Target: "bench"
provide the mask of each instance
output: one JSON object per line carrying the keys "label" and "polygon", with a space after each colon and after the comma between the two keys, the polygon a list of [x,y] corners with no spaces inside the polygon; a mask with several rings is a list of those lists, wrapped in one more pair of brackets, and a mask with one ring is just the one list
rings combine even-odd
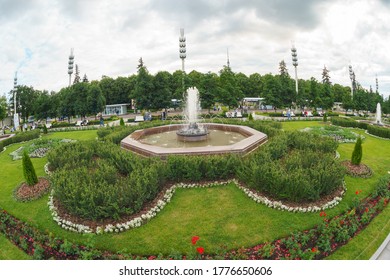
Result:
{"label": "bench", "polygon": [[144,121],[144,117],[140,115],[137,116],[136,115],[134,121],[136,122],[140,122]]}

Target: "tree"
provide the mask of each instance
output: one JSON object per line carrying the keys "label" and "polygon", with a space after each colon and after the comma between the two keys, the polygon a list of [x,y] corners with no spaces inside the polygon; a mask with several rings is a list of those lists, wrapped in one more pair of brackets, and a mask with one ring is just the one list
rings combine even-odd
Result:
{"label": "tree", "polygon": [[218,93],[218,79],[219,79],[218,75],[214,73],[208,72],[207,74],[203,75],[203,77],[201,81],[199,92],[200,93],[200,97],[201,107],[207,109],[211,110],[210,109],[214,104],[215,103],[215,99]]}
{"label": "tree", "polygon": [[286,64],[284,60],[282,60],[279,64],[279,68],[280,76],[290,77],[287,69]]}
{"label": "tree", "polygon": [[87,99],[89,91],[89,87],[90,87],[88,83],[82,82],[83,83],[78,83],[72,86],[71,89],[73,98],[74,106],[74,113],[81,116],[81,117],[85,117],[88,113],[89,112],[88,108]]}
{"label": "tree", "polygon": [[38,183],[38,179],[36,174],[35,169],[27,152],[28,151],[24,151],[23,155],[22,160],[23,173],[27,184],[30,186],[32,186]]}
{"label": "tree", "polygon": [[82,82],[85,83],[89,83],[89,81],[86,74],[84,74]]}
{"label": "tree", "polygon": [[351,162],[353,165],[359,165],[361,163],[362,155],[362,142],[361,137],[358,137],[358,138],[355,145],[352,155]]}
{"label": "tree", "polygon": [[171,74],[169,72],[165,71],[161,71],[157,73],[153,79],[153,88],[155,89],[152,93],[151,107],[155,109],[166,109],[170,107],[171,105],[172,93],[170,87]]}
{"label": "tree", "polygon": [[220,72],[219,84],[218,101],[228,106],[229,106],[229,108],[233,107],[237,107],[239,105],[239,101],[243,98],[242,92],[239,87],[237,83],[235,75],[232,71],[229,66],[224,66],[224,67]]}
{"label": "tree", "polygon": [[50,116],[51,108],[53,104],[51,103],[51,99],[47,91],[40,92],[39,90],[38,95],[38,96],[35,101],[34,105],[35,117],[38,119],[44,119],[46,122],[46,119]]}
{"label": "tree", "polygon": [[80,74],[79,69],[77,63],[75,66],[75,75],[74,79],[73,84],[76,84],[80,82]]}
{"label": "tree", "polygon": [[152,94],[154,90],[153,81],[153,76],[149,74],[149,73],[146,67],[143,62],[142,58],[140,58],[137,72],[138,74],[134,89],[132,92],[132,95],[135,100],[136,107],[139,109],[147,109],[151,107],[152,98]]}
{"label": "tree", "polygon": [[87,101],[88,113],[95,115],[95,120],[98,113],[103,111],[104,109],[105,103],[105,99],[102,92],[100,88],[96,82],[92,82],[92,83],[89,88],[88,91]]}
{"label": "tree", "polygon": [[0,97],[0,119],[2,123],[2,128],[3,126],[3,121],[7,116],[7,101],[5,96],[1,96],[3,97]]}
{"label": "tree", "polygon": [[99,83],[99,87],[100,87],[103,94],[107,105],[115,104],[114,102],[115,100],[114,79],[111,78],[106,76],[103,76]]}
{"label": "tree", "polygon": [[322,82],[323,84],[327,84],[331,85],[329,72],[331,72],[326,68],[325,64],[323,69],[322,76]]}

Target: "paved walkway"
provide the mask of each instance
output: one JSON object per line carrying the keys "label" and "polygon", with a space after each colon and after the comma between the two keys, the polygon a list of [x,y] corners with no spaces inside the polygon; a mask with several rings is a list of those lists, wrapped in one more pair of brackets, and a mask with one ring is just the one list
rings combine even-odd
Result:
{"label": "paved walkway", "polygon": [[390,233],[381,245],[373,255],[370,259],[371,260],[390,260]]}

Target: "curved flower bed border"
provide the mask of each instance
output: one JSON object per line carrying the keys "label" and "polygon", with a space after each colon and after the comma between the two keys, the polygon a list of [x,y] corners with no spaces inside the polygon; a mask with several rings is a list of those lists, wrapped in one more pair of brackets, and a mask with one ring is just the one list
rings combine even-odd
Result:
{"label": "curved flower bed border", "polygon": [[353,167],[352,163],[348,160],[345,160],[340,163],[345,166],[347,171],[347,175],[354,177],[361,178],[368,178],[372,176],[373,174],[373,173],[372,169],[368,166],[362,163],[358,166],[362,169],[356,171],[351,168],[351,166]]}
{"label": "curved flower bed border", "polygon": [[[94,233],[98,234],[109,233],[117,233],[129,230],[140,226],[146,223],[160,212],[171,199],[177,188],[206,188],[234,183],[240,189],[251,199],[258,203],[262,203],[268,207],[284,211],[295,212],[315,212],[322,211],[335,206],[341,201],[346,189],[345,184],[343,185],[343,189],[340,196],[335,196],[332,200],[317,206],[300,207],[294,207],[283,204],[281,201],[273,201],[245,187],[235,179],[225,181],[220,181],[204,184],[186,184],[182,183],[176,184],[167,189],[161,199],[157,200],[146,212],[147,213],[137,215],[130,220],[114,224],[102,225],[104,224],[97,225],[95,229],[87,225],[74,223],[61,217],[57,208],[55,205],[52,191],[49,197],[48,205],[54,221],[61,227],[66,230],[81,233]],[[48,170],[47,166],[45,164],[45,170]]]}
{"label": "curved flower bed border", "polygon": [[127,254],[104,251],[88,246],[78,245],[43,232],[16,218],[4,210],[0,210],[0,232],[23,251],[37,259],[142,259],[146,260],[161,259],[248,259],[256,260],[265,259],[323,259],[348,242],[370,223],[374,217],[380,213],[388,204],[390,199],[389,195],[390,185],[387,179],[387,194],[368,197],[359,201],[355,207],[331,219],[326,219],[326,214],[323,210],[319,215],[324,218],[323,222],[311,229],[293,233],[287,237],[270,242],[259,244],[253,247],[233,250],[214,255],[205,254],[204,248],[195,255],[158,255],[138,256]]}
{"label": "curved flower bed border", "polygon": [[[38,177],[39,180],[37,184],[33,186],[29,186],[24,182],[23,182],[16,187],[13,192],[13,195],[16,200],[22,202],[26,202],[35,200],[40,198],[44,195],[48,193],[50,189],[50,184],[47,178],[43,177]],[[20,196],[19,191],[23,191],[20,189],[25,188],[27,189],[27,194],[24,190],[24,196]]]}

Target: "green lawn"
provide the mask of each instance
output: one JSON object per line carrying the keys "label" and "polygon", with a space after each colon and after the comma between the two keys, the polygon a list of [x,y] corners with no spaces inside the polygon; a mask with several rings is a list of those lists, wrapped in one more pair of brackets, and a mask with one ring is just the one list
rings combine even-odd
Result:
{"label": "green lawn", "polygon": [[0,260],[28,260],[32,259],[32,257],[26,254],[21,250],[20,250],[5,237],[4,235],[0,234]]}
{"label": "green lawn", "polygon": [[[268,208],[249,199],[235,185],[231,185],[204,189],[178,189],[170,202],[158,216],[142,227],[119,234],[109,234],[92,237],[92,241],[96,247],[116,251],[125,251],[137,254],[156,254],[161,253],[168,254],[174,252],[191,253],[194,249],[190,242],[192,235],[199,235],[206,252],[213,253],[223,245],[229,248],[236,248],[253,245],[285,236],[295,230],[300,230],[312,227],[318,223],[321,219],[317,213],[290,213]],[[50,232],[59,237],[81,243],[91,242],[91,237],[70,232],[61,229],[52,219],[47,206],[47,195],[36,201],[25,203],[15,201],[12,196],[12,191],[23,180],[21,161],[12,161],[8,154],[24,144],[17,144],[8,146],[6,151],[0,154],[0,163],[2,174],[0,178],[0,206],[19,218],[39,228],[43,231]],[[378,178],[390,171],[390,157],[384,155],[390,154],[390,141],[382,140],[367,135],[363,145],[363,162],[371,167],[374,172],[374,177],[367,179],[360,179],[345,177],[348,190],[342,202],[335,208],[327,211],[329,216],[333,216],[347,209],[355,196],[355,190],[363,190],[359,197],[364,197],[371,192]],[[336,259],[368,259],[387,235],[389,231],[390,210],[388,206],[362,233],[330,257]],[[96,131],[74,131],[72,132],[61,132],[50,134],[44,137],[59,138],[66,138],[83,140],[96,138]],[[283,122],[283,129],[292,130],[324,124],[317,121],[304,121],[300,122]],[[353,148],[353,144],[341,144],[338,149],[342,159],[349,159]],[[23,259],[18,254],[18,249],[10,243],[11,253],[6,255],[0,254],[0,259]],[[31,159],[40,177],[44,175],[43,167],[47,159]],[[5,242],[0,239],[0,245]],[[364,132],[356,130],[359,134]]]}

